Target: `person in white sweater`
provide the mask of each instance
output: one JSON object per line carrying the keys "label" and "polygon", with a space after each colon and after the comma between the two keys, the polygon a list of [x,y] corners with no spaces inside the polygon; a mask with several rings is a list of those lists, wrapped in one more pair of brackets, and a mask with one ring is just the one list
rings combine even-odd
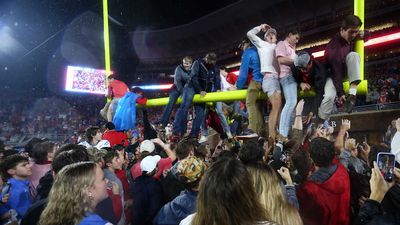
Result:
{"label": "person in white sweater", "polygon": [[[268,125],[269,133],[269,141],[274,142],[277,132],[278,117],[280,113],[282,104],[281,90],[280,86],[278,73],[279,69],[279,65],[275,56],[275,50],[277,39],[277,31],[266,24],[262,24],[248,31],[247,36],[257,49],[260,58],[261,68],[261,72],[264,76],[262,85],[263,91],[267,94],[272,106],[269,117]],[[261,32],[265,32],[264,37],[264,41],[256,35]]]}

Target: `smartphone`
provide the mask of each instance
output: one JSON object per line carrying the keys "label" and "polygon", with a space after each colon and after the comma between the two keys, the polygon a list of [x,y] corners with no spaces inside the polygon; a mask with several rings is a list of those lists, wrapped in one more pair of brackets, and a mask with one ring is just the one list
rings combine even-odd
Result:
{"label": "smartphone", "polygon": [[378,154],[377,159],[378,167],[383,176],[386,181],[391,182],[393,181],[394,177],[395,159],[395,155],[391,153],[381,152],[379,153]]}
{"label": "smartphone", "polygon": [[11,188],[11,184],[8,182],[6,182],[3,187],[2,190],[2,196],[3,196],[9,193]]}

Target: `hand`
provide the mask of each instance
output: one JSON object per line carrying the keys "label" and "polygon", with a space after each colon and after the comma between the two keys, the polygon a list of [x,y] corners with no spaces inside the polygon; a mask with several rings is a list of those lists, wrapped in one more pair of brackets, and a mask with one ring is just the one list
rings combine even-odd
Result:
{"label": "hand", "polygon": [[368,163],[369,162],[368,158],[369,160],[370,147],[366,142],[363,142],[361,151],[360,152],[360,156],[364,161]]}
{"label": "hand", "polygon": [[271,28],[271,26],[267,24],[261,24],[260,26],[262,31],[265,32],[269,29]]}
{"label": "hand", "polygon": [[346,96],[345,95],[341,95],[343,96],[339,97],[338,102],[342,104],[346,101]]}
{"label": "hand", "polygon": [[351,126],[351,121],[347,119],[343,119],[342,122],[340,129],[340,131],[346,132],[346,131],[350,130]]}
{"label": "hand", "polygon": [[321,125],[317,127],[316,131],[316,135],[317,137],[321,137],[327,139],[328,139],[327,130],[323,128],[323,126]]}
{"label": "hand", "polygon": [[309,84],[305,83],[300,83],[300,87],[302,91],[307,91],[311,89],[311,86]]}
{"label": "hand", "polygon": [[238,89],[237,88],[236,86],[232,86],[228,88],[229,91],[233,91]]}
{"label": "hand", "polygon": [[395,183],[394,181],[390,183],[387,182],[380,171],[376,162],[374,162],[374,164],[370,181],[370,188],[371,190],[370,199],[380,202],[382,201],[385,195],[388,191]]}
{"label": "hand", "polygon": [[313,112],[310,112],[306,118],[302,121],[304,125],[305,124],[308,125],[311,121],[314,115]]}
{"label": "hand", "polygon": [[277,171],[280,175],[285,181],[287,185],[291,185],[293,184],[289,171],[289,169],[285,167],[282,167],[278,170]]}
{"label": "hand", "polygon": [[200,93],[200,97],[204,97],[207,93],[208,92],[202,91]]}
{"label": "hand", "polygon": [[8,202],[9,198],[9,194],[10,193],[6,194],[3,196],[2,197],[1,201],[4,205],[5,204]]}
{"label": "hand", "polygon": [[350,138],[346,140],[345,143],[345,149],[350,150],[350,151],[355,149],[357,148],[356,141],[354,138]]}
{"label": "hand", "polygon": [[365,31],[364,30],[360,30],[358,35],[360,39],[363,39],[365,35]]}
{"label": "hand", "polygon": [[126,210],[126,209],[131,207],[133,204],[133,200],[131,199],[127,200],[124,202],[124,210]]}
{"label": "hand", "polygon": [[167,177],[168,172],[169,174],[170,169],[165,169],[162,173],[162,175],[164,178]]}
{"label": "hand", "polygon": [[296,115],[302,115],[303,110],[305,101],[302,99],[297,103],[296,110]]}
{"label": "hand", "polygon": [[108,181],[111,182],[112,186],[112,193],[115,195],[121,194],[120,193],[119,187],[117,183],[112,181]]}
{"label": "hand", "polygon": [[395,123],[395,124],[397,131],[400,131],[400,118],[398,118]]}

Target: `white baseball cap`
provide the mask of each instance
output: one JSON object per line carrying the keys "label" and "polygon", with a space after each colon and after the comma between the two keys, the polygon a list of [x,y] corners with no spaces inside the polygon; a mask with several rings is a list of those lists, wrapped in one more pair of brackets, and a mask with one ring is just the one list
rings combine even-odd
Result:
{"label": "white baseball cap", "polygon": [[150,152],[148,153],[152,153],[155,149],[155,147],[154,143],[149,140],[145,140],[141,142],[139,149],[140,149],[140,153],[144,152],[145,151]]}
{"label": "white baseball cap", "polygon": [[157,165],[161,158],[159,155],[154,155],[156,156],[148,156],[143,159],[140,163],[140,166],[142,173],[145,172],[148,174],[154,171]]}

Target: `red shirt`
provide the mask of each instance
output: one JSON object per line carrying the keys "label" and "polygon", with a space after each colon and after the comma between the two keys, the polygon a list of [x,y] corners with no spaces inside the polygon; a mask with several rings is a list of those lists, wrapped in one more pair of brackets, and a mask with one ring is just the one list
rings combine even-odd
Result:
{"label": "red shirt", "polygon": [[124,82],[114,79],[113,81],[109,83],[108,87],[109,91],[108,93],[110,94],[112,93],[115,98],[122,98],[128,91],[128,87]]}
{"label": "red shirt", "polygon": [[118,144],[122,145],[126,148],[129,144],[129,140],[127,134],[123,132],[119,132],[115,130],[107,130],[103,135],[102,139],[107,140],[110,142],[111,147],[113,147]]}
{"label": "red shirt", "polygon": [[[168,169],[172,167],[172,159],[168,157],[166,158],[162,158],[158,163],[158,169],[156,173],[153,177],[158,180],[160,180],[161,176],[163,171]],[[139,161],[131,167],[131,173],[134,180],[138,177],[142,175],[142,172],[140,168],[140,162],[142,161]]]}
{"label": "red shirt", "polygon": [[227,82],[233,85],[235,85],[235,84],[237,81],[238,80],[238,76],[236,74],[232,73],[228,73],[226,78]]}

